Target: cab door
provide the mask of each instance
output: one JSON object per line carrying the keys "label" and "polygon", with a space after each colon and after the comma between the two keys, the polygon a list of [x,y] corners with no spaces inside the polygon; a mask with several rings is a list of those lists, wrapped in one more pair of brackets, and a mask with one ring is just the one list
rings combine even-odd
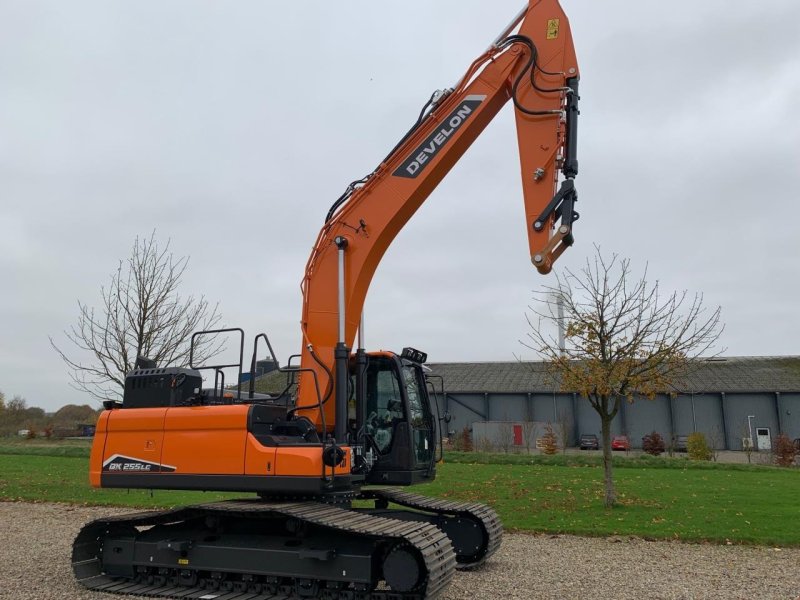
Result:
{"label": "cab door", "polygon": [[429,398],[420,367],[411,363],[401,360],[401,377],[407,402],[412,441],[412,449],[417,467],[424,467],[430,465],[434,452],[434,434],[433,419],[431,414]]}
{"label": "cab door", "polygon": [[433,458],[435,449],[433,424],[420,366],[393,356],[371,356],[366,375],[366,418],[364,430],[368,441],[367,446],[377,452],[376,461],[367,477],[368,483],[405,485],[433,478]]}

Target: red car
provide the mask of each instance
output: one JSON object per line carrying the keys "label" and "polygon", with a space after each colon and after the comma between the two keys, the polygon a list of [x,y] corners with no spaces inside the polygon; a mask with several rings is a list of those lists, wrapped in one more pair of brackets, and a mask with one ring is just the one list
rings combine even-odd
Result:
{"label": "red car", "polygon": [[628,437],[624,435],[620,435],[616,436],[613,436],[611,443],[611,450],[621,450],[626,451],[630,450],[630,443]]}

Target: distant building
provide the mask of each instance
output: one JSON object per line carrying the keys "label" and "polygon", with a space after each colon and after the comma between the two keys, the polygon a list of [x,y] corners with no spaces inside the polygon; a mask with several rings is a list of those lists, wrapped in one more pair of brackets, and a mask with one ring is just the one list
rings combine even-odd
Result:
{"label": "distant building", "polygon": [[[658,394],[654,400],[639,398],[632,404],[624,403],[612,424],[612,434],[628,434],[633,448],[640,448],[643,436],[655,430],[667,440],[699,431],[718,449],[741,450],[747,439],[752,439],[755,446],[767,447],[778,434],[785,433],[792,438],[800,438],[800,357],[731,357],[697,361],[690,374],[677,384],[675,391]],[[586,399],[574,393],[560,391],[543,362],[478,362],[474,363],[429,363],[433,374],[443,377],[445,394],[439,399],[440,409],[453,417],[447,428],[451,431],[459,431],[479,421],[569,423],[570,443],[574,445],[581,434],[600,434],[600,418]]]}

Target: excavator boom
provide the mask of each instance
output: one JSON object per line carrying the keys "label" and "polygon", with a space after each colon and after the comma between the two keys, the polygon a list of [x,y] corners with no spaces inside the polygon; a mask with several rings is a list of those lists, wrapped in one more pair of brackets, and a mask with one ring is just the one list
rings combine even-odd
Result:
{"label": "excavator boom", "polygon": [[[351,184],[330,209],[308,261],[302,283],[303,307],[301,324],[303,337],[301,365],[315,373],[318,382],[324,382],[324,417],[320,417],[320,405],[309,371],[301,377],[298,402],[303,414],[319,424],[341,424],[336,438],[342,440],[343,407],[336,416],[333,402],[327,402],[334,393],[335,351],[338,344],[340,361],[346,361],[358,328],[369,285],[384,253],[406,223],[505,104],[514,101],[526,222],[532,263],[542,273],[549,273],[555,260],[573,242],[572,227],[578,216],[573,207],[577,197],[573,181],[578,171],[576,148],[579,71],[568,20],[557,0],[531,0],[508,27],[470,67],[454,88],[435,92],[410,131],[371,174]],[[564,179],[560,190],[556,190],[560,173]]]}

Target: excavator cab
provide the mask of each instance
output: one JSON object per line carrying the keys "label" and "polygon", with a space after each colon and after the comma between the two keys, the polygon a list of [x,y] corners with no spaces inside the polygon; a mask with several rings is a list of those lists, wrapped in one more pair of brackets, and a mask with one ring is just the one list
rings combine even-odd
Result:
{"label": "excavator cab", "polygon": [[[356,390],[355,404],[363,403],[364,422],[361,428],[354,422],[356,447],[360,449],[366,473],[366,483],[407,485],[431,479],[435,476],[436,424],[425,381],[422,364],[425,354],[406,347],[401,355],[385,352],[369,354],[363,378],[363,401]],[[359,390],[355,371],[353,389]]]}

